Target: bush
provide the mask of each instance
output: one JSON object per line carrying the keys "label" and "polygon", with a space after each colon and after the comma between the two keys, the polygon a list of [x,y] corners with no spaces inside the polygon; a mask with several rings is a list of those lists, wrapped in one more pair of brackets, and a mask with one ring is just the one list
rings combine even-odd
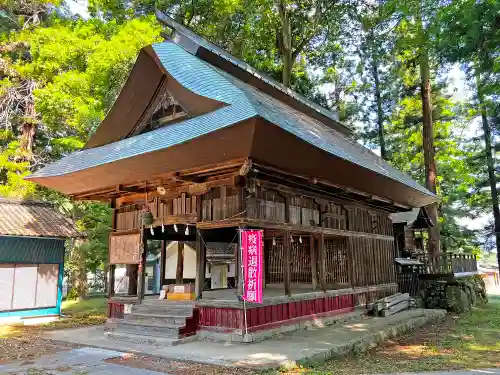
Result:
{"label": "bush", "polygon": [[68,300],[75,300],[79,299],[79,296],[77,290],[74,288],[73,288],[67,293],[66,298]]}

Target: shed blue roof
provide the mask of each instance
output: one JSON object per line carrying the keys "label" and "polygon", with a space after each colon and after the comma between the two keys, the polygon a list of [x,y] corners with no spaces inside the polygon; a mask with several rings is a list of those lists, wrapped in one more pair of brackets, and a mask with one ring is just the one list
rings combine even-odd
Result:
{"label": "shed blue roof", "polygon": [[228,74],[200,59],[173,42],[163,42],[152,46],[160,62],[172,77],[187,89],[197,94],[226,104],[226,106],[212,112],[152,131],[99,147],[81,150],[45,167],[30,177],[35,178],[57,176],[79,171],[101,165],[174,146],[232,125],[247,119],[258,116],[263,118],[306,142],[335,156],[401,183],[430,196],[435,195],[400,171],[394,168],[362,145],[333,129]]}

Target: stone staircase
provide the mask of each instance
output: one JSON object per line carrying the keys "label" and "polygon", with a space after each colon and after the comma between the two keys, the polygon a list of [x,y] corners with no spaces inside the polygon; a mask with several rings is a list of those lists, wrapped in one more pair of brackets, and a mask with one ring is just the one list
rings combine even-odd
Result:
{"label": "stone staircase", "polygon": [[133,305],[130,314],[125,314],[124,319],[117,321],[116,326],[106,333],[107,337],[110,339],[135,343],[140,344],[146,344],[158,346],[170,346],[196,339],[197,317],[198,312],[195,308],[194,302],[190,301],[174,301],[150,299],[146,299],[140,304]]}

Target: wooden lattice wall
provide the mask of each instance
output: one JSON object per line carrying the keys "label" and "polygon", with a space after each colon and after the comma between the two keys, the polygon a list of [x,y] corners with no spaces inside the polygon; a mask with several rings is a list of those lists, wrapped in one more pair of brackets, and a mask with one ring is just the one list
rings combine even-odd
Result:
{"label": "wooden lattice wall", "polygon": [[[291,262],[290,266],[292,283],[308,284],[312,283],[311,260],[309,237],[302,237],[302,243],[300,243],[298,236],[294,236],[291,245]],[[266,282],[270,284],[282,283],[284,271],[284,253],[283,238],[275,238],[275,245],[273,245],[273,239],[265,240],[265,249],[266,259],[265,263],[266,273]]]}
{"label": "wooden lattice wall", "polygon": [[332,238],[330,239],[326,238],[324,246],[325,246],[326,276],[326,283],[331,286],[338,285],[343,285],[345,286],[349,284],[348,269],[348,265],[347,242],[346,238]]}

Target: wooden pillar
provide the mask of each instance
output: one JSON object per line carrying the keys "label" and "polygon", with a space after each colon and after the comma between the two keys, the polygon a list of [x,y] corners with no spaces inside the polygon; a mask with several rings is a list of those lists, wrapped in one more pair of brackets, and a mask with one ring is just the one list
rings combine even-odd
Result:
{"label": "wooden pillar", "polygon": [[348,282],[349,286],[353,287],[357,285],[356,284],[354,268],[356,264],[355,261],[354,252],[354,248],[353,243],[354,239],[350,237],[346,237],[346,244],[347,250],[346,248],[347,256],[348,278]]}
{"label": "wooden pillar", "polygon": [[283,240],[284,247],[284,260],[283,264],[284,266],[283,273],[284,287],[286,296],[291,296],[291,234],[289,230],[284,230],[284,242]]}
{"label": "wooden pillar", "polygon": [[327,288],[326,283],[326,258],[324,242],[324,234],[322,231],[319,236],[318,246],[319,266],[319,281],[322,289],[325,293]]}
{"label": "wooden pillar", "polygon": [[[115,275],[116,265],[110,263],[110,252],[109,254],[111,248],[110,243],[110,237],[108,240],[108,265],[107,288],[107,297],[110,298],[114,295],[115,289]],[[112,232],[116,231],[116,223],[117,219],[116,208],[116,200],[112,199],[110,206],[112,210]],[[111,237],[111,234],[108,236]]]}
{"label": "wooden pillar", "polygon": [[130,295],[137,295],[138,283],[138,278],[137,280],[138,274],[138,265],[136,264],[128,264],[130,265],[126,265],[126,272],[129,281],[127,294]]}
{"label": "wooden pillar", "polygon": [[317,259],[315,245],[315,239],[313,235],[311,235],[310,238],[310,253],[311,265],[312,285],[312,289],[316,291],[318,281],[317,276]]}
{"label": "wooden pillar", "polygon": [[166,268],[165,269],[166,263],[166,252],[167,242],[166,240],[162,240],[161,244],[160,271],[160,290],[161,290],[164,284],[165,280],[165,276]]}
{"label": "wooden pillar", "polygon": [[236,279],[235,282],[237,289],[238,296],[242,296],[243,294],[243,284],[242,280],[243,280],[242,270],[241,247],[241,235],[240,230],[243,228],[237,228],[238,233],[237,236],[237,244],[235,252],[235,262],[236,266],[235,271],[235,275]]}
{"label": "wooden pillar", "polygon": [[196,253],[197,263],[196,272],[195,293],[197,299],[201,299],[205,283],[206,258],[206,249],[200,234],[200,230],[196,229]]}
{"label": "wooden pillar", "polygon": [[144,299],[145,291],[145,278],[146,272],[145,268],[146,266],[147,248],[147,237],[148,239],[147,231],[143,229],[143,236],[142,234],[143,242],[143,246],[140,263],[138,267],[138,273],[137,280],[138,278],[137,286],[137,290],[138,300],[141,301]]}
{"label": "wooden pillar", "polygon": [[176,284],[183,284],[183,279],[184,259],[184,242],[182,241],[178,241],[177,257],[176,278]]}

